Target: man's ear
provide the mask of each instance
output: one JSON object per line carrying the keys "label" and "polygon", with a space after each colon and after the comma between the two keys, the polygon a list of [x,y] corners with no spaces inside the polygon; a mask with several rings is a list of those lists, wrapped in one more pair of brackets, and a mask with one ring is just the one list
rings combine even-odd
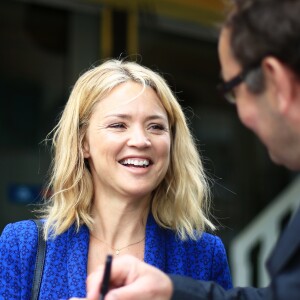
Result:
{"label": "man's ear", "polygon": [[278,109],[280,113],[286,114],[289,109],[291,109],[296,92],[296,85],[295,87],[296,82],[292,71],[285,65],[276,58],[270,56],[265,58],[262,62],[262,66],[264,71],[266,82],[266,87],[272,89],[274,93],[274,102]]}

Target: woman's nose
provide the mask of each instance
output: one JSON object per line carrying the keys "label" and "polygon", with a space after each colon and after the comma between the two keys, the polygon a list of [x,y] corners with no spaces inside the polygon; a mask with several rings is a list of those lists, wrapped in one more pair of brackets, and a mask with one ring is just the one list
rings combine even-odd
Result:
{"label": "woman's nose", "polygon": [[151,146],[151,142],[145,130],[140,129],[136,129],[131,131],[128,140],[127,145],[133,147],[137,147],[142,148]]}

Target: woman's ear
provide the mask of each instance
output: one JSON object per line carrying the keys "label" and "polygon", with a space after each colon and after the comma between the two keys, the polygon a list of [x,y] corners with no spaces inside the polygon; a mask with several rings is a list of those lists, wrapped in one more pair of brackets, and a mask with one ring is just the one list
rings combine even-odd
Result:
{"label": "woman's ear", "polygon": [[291,109],[296,90],[295,89],[295,79],[291,70],[284,64],[274,57],[269,56],[263,60],[262,65],[264,72],[266,80],[266,84],[267,88],[271,88],[273,92],[273,101],[277,107],[280,113],[285,114]]}
{"label": "woman's ear", "polygon": [[82,149],[84,157],[85,158],[89,158],[90,156],[89,149],[89,145],[85,137],[82,143]]}

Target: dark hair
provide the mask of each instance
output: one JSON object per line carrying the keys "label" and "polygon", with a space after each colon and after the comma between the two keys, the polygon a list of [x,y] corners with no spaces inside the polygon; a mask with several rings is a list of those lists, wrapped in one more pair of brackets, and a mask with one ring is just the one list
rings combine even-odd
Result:
{"label": "dark hair", "polygon": [[234,5],[232,10],[225,23],[225,27],[231,28],[231,46],[234,56],[244,69],[250,68],[258,65],[265,56],[270,55],[274,56],[291,69],[300,78],[300,0],[232,0]]}

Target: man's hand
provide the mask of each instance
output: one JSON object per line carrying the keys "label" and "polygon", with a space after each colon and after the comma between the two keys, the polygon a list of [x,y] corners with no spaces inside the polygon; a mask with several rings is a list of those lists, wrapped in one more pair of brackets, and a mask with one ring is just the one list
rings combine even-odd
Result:
{"label": "man's hand", "polygon": [[[171,298],[173,289],[170,278],[165,274],[159,270],[143,262],[132,256],[126,255],[114,259],[112,263],[110,286],[109,292],[105,295],[105,300],[168,300]],[[91,300],[99,300],[99,293],[104,270],[104,266],[100,266],[98,270],[88,276],[87,283],[87,298]]]}

